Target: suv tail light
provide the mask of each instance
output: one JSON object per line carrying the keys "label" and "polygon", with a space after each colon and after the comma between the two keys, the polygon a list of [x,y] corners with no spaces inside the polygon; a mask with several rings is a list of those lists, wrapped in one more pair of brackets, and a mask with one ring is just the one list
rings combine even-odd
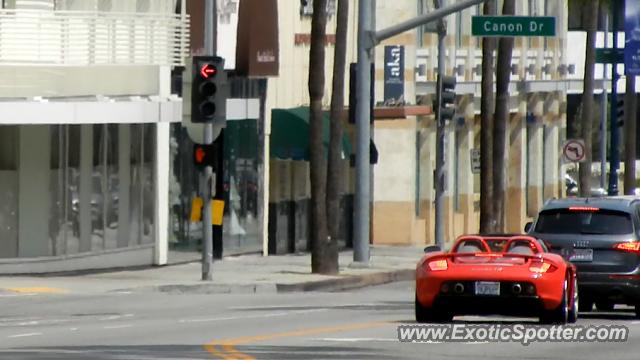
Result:
{"label": "suv tail light", "polygon": [[640,242],[634,241],[632,242],[628,242],[618,243],[614,245],[614,249],[616,250],[634,253],[640,255]]}
{"label": "suv tail light", "polygon": [[431,271],[440,271],[447,270],[448,268],[448,263],[446,259],[442,259],[438,260],[429,261],[428,266]]}

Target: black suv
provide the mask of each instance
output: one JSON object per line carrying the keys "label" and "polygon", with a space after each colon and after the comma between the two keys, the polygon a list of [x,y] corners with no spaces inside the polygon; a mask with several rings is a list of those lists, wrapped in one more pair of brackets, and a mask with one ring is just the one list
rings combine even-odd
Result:
{"label": "black suv", "polygon": [[617,197],[552,199],[545,203],[535,222],[526,224],[525,230],[528,234],[541,240],[551,252],[557,253],[577,265],[580,299],[580,311],[590,311],[595,303],[599,311],[611,311],[615,304],[626,304],[635,306],[636,317],[640,318],[640,197]]}

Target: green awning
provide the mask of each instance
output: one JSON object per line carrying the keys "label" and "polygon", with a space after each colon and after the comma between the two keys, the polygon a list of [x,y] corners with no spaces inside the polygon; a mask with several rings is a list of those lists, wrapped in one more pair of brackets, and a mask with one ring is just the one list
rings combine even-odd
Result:
{"label": "green awning", "polygon": [[[271,157],[276,157],[281,159],[304,160],[309,160],[309,122],[310,116],[309,107],[298,107],[287,109],[272,109],[271,134],[271,139],[270,143],[271,151]],[[328,151],[330,131],[330,120],[328,112],[323,112],[323,142],[325,150]],[[351,145],[347,136],[344,135],[342,141],[342,153],[344,159],[348,159],[351,154]]]}

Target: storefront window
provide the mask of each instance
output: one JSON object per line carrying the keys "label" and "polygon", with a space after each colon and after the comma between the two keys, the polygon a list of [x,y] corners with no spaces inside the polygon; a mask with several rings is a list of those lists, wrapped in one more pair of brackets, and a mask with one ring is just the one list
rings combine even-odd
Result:
{"label": "storefront window", "polygon": [[0,125],[0,258],[11,258],[17,256],[18,248],[18,175],[17,171],[18,127],[14,126]]}
{"label": "storefront window", "polygon": [[155,160],[156,138],[156,124],[143,124],[143,142],[142,153],[143,164],[142,205],[142,218],[143,220],[142,243],[153,243],[155,238],[154,233],[155,205]]}
{"label": "storefront window", "polygon": [[[155,125],[129,124],[97,124],[93,125],[50,125],[51,146],[50,151],[50,191],[49,238],[51,255],[57,256],[87,252],[93,252],[154,242],[155,236],[153,231],[155,198],[154,192],[155,146]],[[3,168],[15,168],[15,164],[8,160],[12,153],[4,150],[12,143],[3,139],[3,132],[0,128],[0,200],[7,200],[0,203],[0,240],[3,244],[12,238],[5,233],[14,226],[4,226],[12,217],[9,204],[17,204],[17,200],[10,201],[16,186],[9,183],[18,181],[3,172]],[[15,257],[15,248],[7,245],[0,252],[5,257]],[[17,242],[17,231],[14,230],[13,241]],[[83,154],[81,150],[88,150],[89,154]]]}

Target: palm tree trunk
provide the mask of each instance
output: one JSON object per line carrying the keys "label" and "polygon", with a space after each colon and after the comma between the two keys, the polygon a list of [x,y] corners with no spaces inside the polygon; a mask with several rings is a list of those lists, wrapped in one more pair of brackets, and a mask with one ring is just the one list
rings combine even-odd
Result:
{"label": "palm tree trunk", "polygon": [[310,235],[311,239],[311,267],[313,273],[330,274],[335,273],[335,267],[331,266],[328,256],[327,248],[330,241],[328,235],[326,213],[326,164],[323,152],[322,134],[323,126],[322,100],[324,95],[325,77],[325,44],[327,15],[326,14],[326,0],[315,0],[313,4],[313,11],[311,37],[309,75],[308,85],[310,100],[310,131],[309,135],[310,157],[311,205]]}
{"label": "palm tree trunk", "polygon": [[[507,146],[506,148],[507,130],[510,116],[509,105],[510,94],[508,90],[510,81],[512,52],[514,43],[513,37],[503,37],[499,39],[498,55],[496,69],[496,98],[494,122],[493,137],[493,203],[494,207],[493,212],[495,224],[494,232],[505,232],[505,204],[506,180]],[[513,15],[515,12],[515,0],[505,0],[503,6],[502,15]]]}
{"label": "palm tree trunk", "polygon": [[[481,92],[481,137],[480,152],[481,156],[480,199],[480,233],[489,233],[493,232],[493,190],[492,149],[493,113],[494,109],[493,86],[493,79],[494,73],[493,69],[494,55],[496,44],[495,38],[491,37],[484,37],[482,40],[482,69]],[[495,0],[491,0],[484,3],[483,15],[491,15],[495,13],[496,5]]]}
{"label": "palm tree trunk", "polygon": [[625,113],[624,127],[625,145],[625,161],[624,184],[624,193],[628,195],[633,195],[636,187],[636,168],[635,163],[637,155],[636,148],[637,116],[637,100],[635,90],[636,85],[635,76],[628,75],[626,78]]}
{"label": "palm tree trunk", "polygon": [[340,206],[341,184],[343,175],[341,163],[342,138],[343,134],[342,121],[344,109],[344,90],[346,59],[347,35],[349,15],[349,0],[338,0],[336,34],[336,40],[334,52],[333,81],[332,85],[330,138],[328,162],[327,183],[327,200],[326,204],[328,229],[330,239],[327,251],[327,259],[335,269],[335,273],[339,271],[337,242],[340,228]]}
{"label": "palm tree trunk", "polygon": [[595,56],[595,46],[599,5],[599,0],[591,0],[586,5],[586,32],[587,30],[584,81],[584,88],[582,98],[582,109],[581,136],[585,144],[585,160],[579,165],[579,191],[581,196],[589,196],[591,191],[592,138],[593,118],[593,104]]}

